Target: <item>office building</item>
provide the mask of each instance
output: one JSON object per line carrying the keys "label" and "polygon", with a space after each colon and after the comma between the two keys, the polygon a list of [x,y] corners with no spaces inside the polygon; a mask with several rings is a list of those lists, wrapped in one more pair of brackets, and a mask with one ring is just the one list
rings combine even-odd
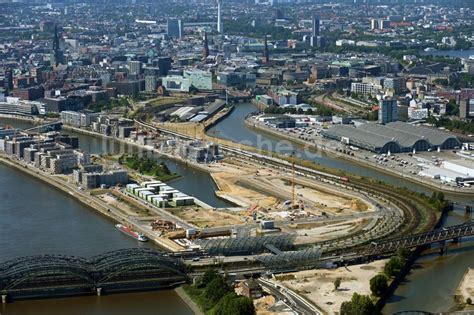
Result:
{"label": "office building", "polygon": [[184,78],[186,78],[190,80],[190,85],[191,85],[200,90],[212,90],[212,73],[210,72],[205,71],[197,69],[193,69],[189,70],[185,70],[183,73]]}
{"label": "office building", "polygon": [[466,99],[460,101],[459,113],[460,119],[469,119],[474,118],[474,99]]}
{"label": "office building", "polygon": [[167,24],[167,35],[172,38],[176,39],[180,39],[182,36],[182,21],[179,19],[168,19]]}
{"label": "office building", "polygon": [[138,76],[141,74],[142,70],[142,63],[141,61],[133,60],[134,61],[129,61],[129,65],[128,63],[129,69],[129,74],[134,76]]}
{"label": "office building", "polygon": [[398,117],[397,108],[397,102],[395,99],[387,98],[379,101],[378,123],[383,124],[388,124],[386,123],[397,121]]}
{"label": "office building", "polygon": [[157,77],[153,75],[147,75],[145,78],[145,90],[148,92],[156,92],[158,83],[157,81]]}
{"label": "office building", "polygon": [[315,15],[313,15],[312,18],[312,36],[316,37],[320,35],[320,21],[319,16]]}
{"label": "office building", "polygon": [[167,76],[172,66],[172,61],[171,57],[160,57],[158,60],[159,76]]}
{"label": "office building", "polygon": [[376,19],[371,19],[371,30],[375,30],[379,28],[379,21]]}
{"label": "office building", "polygon": [[189,78],[184,78],[183,76],[169,75],[171,76],[164,77],[162,80],[162,84],[166,89],[167,90],[177,92],[189,92],[191,84],[191,82]]}
{"label": "office building", "polygon": [[100,113],[88,112],[67,111],[63,111],[60,113],[61,117],[61,121],[63,124],[72,126],[77,127],[87,127],[89,126],[99,117]]}

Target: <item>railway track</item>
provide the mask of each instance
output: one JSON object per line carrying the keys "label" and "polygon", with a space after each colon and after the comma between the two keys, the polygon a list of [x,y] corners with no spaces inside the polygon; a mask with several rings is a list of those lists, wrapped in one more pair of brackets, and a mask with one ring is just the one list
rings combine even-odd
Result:
{"label": "railway track", "polygon": [[[411,200],[412,196],[403,196],[398,193],[392,191],[390,187],[386,187],[373,183],[367,183],[354,179],[349,180],[346,176],[340,176],[306,167],[299,165],[295,165],[295,174],[335,185],[337,187],[349,189],[362,193],[375,196],[401,209],[403,213],[393,218],[401,220],[401,224],[396,224],[394,229],[387,229],[388,222],[375,224],[379,229],[385,228],[384,234],[370,235],[370,239],[361,237],[368,232],[362,230],[357,233],[343,237],[337,240],[336,244],[352,247],[366,244],[373,240],[381,239],[390,235],[390,238],[415,233],[421,223],[423,215],[418,209],[418,203]],[[245,159],[265,165],[274,167],[287,172],[291,172],[292,166],[290,162],[283,159],[272,157],[264,154],[247,151],[225,145],[220,145],[221,149],[229,155],[233,155],[241,159]],[[165,134],[187,140],[196,140],[189,136],[171,131],[158,128],[148,123],[136,120],[136,122],[143,127],[148,129],[157,130]],[[428,211],[429,219],[429,223],[420,231],[426,231],[434,228],[435,214]],[[347,239],[356,240],[350,244],[347,243]],[[388,220],[390,221],[390,216],[386,216]],[[329,242],[335,243],[336,239]]]}

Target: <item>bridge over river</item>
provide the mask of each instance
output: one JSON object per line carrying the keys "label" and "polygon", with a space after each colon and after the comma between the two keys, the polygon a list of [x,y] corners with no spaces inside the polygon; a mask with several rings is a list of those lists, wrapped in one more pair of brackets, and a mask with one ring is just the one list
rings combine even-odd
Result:
{"label": "bridge over river", "polygon": [[[88,259],[74,256],[52,255],[31,256],[8,261],[0,265],[0,292],[3,304],[9,300],[44,297],[87,294],[96,294],[144,290],[153,290],[177,286],[202,273],[205,269],[216,265],[215,259],[219,256],[219,264],[226,272],[247,275],[266,272],[282,272],[286,270],[296,270],[302,268],[315,268],[327,262],[344,263],[356,262],[368,258],[387,255],[394,252],[399,248],[412,248],[450,240],[457,241],[464,237],[474,236],[474,220],[463,224],[384,241],[379,241],[354,249],[347,249],[336,254],[320,252],[316,244],[311,248],[297,248],[292,244],[293,237],[289,235],[234,238],[223,240],[199,240],[203,252],[169,254],[151,249],[141,249],[137,248],[120,250],[106,253]],[[226,256],[223,260],[222,255]]]}
{"label": "bridge over river", "polygon": [[185,282],[187,278],[184,263],[180,260],[169,257],[163,253],[155,250],[134,248],[110,252],[87,259],[79,257],[58,255],[45,255],[25,257],[5,262],[0,265],[0,292],[3,304],[10,299],[18,299],[89,294],[96,294],[100,295],[104,292],[120,292],[151,289],[168,288]]}

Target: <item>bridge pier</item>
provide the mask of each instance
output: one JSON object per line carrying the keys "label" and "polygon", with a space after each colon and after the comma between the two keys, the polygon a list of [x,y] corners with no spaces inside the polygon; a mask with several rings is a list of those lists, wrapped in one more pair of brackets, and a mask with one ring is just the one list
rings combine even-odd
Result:
{"label": "bridge pier", "polygon": [[446,254],[448,250],[447,245],[445,241],[444,241],[440,242],[440,244],[439,255],[442,256]]}
{"label": "bridge pier", "polygon": [[96,292],[97,296],[101,296],[103,293],[102,288],[96,288]]}
{"label": "bridge pier", "polygon": [[1,295],[2,304],[6,304],[8,301],[8,295],[4,294],[6,295]]}

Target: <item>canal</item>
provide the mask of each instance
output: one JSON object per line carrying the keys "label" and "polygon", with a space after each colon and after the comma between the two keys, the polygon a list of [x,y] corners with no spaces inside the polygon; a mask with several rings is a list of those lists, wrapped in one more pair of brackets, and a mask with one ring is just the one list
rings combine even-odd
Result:
{"label": "canal", "polygon": [[[440,257],[437,253],[425,254],[417,262],[418,268],[413,270],[411,274],[407,277],[407,281],[399,287],[385,308],[383,313],[387,314],[407,310],[420,310],[434,312],[447,311],[456,306],[453,296],[460,281],[466,269],[474,267],[474,249],[471,242],[471,246],[462,244],[450,252],[449,256]],[[314,154],[314,152],[309,153],[296,143],[290,148],[286,145],[278,145],[281,139],[254,129],[245,125],[244,118],[257,109],[251,104],[237,104],[232,114],[210,129],[207,134],[228,140],[265,149],[272,148],[283,148],[279,153],[290,153],[294,151],[299,157],[313,161],[323,166],[362,176],[374,178],[390,184],[431,195],[433,191],[425,186],[419,185],[379,171],[359,165],[353,164],[348,161],[331,157],[323,153]],[[459,224],[468,219],[460,210],[450,214],[443,226]],[[469,202],[474,200],[474,196],[461,196],[445,193],[447,199],[460,202]]]}
{"label": "canal", "polygon": [[[189,195],[199,199],[214,207],[228,207],[234,205],[222,199],[218,198],[215,194],[217,187],[209,174],[205,172],[189,166],[184,165],[156,155],[152,157],[158,162],[164,162],[171,171],[177,173],[182,176],[170,182],[171,186]],[[117,142],[103,138],[94,137],[69,131],[64,131],[61,133],[78,137],[79,141],[79,148],[92,154],[120,154],[132,152],[139,153],[137,147],[130,145]],[[0,118],[0,126],[9,125],[22,129],[31,128],[31,123]]]}

